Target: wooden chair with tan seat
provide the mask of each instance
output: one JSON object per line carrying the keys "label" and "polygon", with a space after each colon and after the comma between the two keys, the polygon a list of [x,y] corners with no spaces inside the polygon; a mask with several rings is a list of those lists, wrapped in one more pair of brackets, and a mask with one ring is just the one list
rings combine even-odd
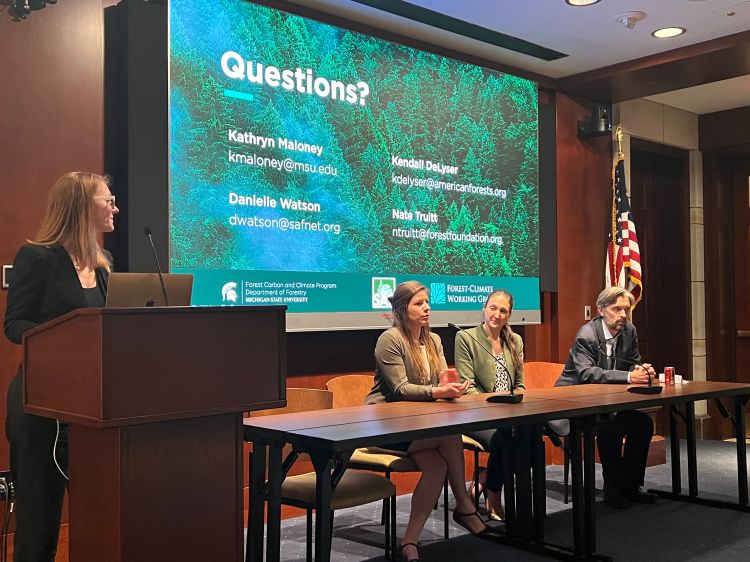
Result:
{"label": "wooden chair with tan seat", "polygon": [[[361,448],[354,451],[348,464],[350,468],[382,473],[390,480],[392,473],[421,472],[414,461],[403,452],[380,448]],[[337,408],[363,405],[367,395],[374,385],[374,376],[370,374],[350,374],[332,378],[326,384],[326,388],[333,393],[333,408]],[[448,480],[444,484],[444,534],[445,540],[449,538]],[[385,505],[384,503],[383,517],[385,521]]]}
{"label": "wooden chair with tan seat", "polygon": [[[367,472],[351,471],[347,469],[335,489],[331,501],[332,512],[341,509],[363,505],[382,500],[384,504],[385,520],[385,558],[389,559],[396,551],[396,487],[388,478]],[[312,512],[315,508],[316,496],[316,476],[314,472],[287,477],[283,480],[281,495],[283,504],[305,509],[307,520],[306,552],[308,561],[312,561]],[[330,391],[304,388],[287,388],[287,406],[283,408],[256,411],[251,413],[251,417],[329,409],[333,407],[333,395]],[[285,455],[291,452],[288,446],[284,450]],[[333,512],[330,520],[333,525]],[[247,548],[249,553],[250,544]]]}
{"label": "wooden chair with tan seat", "polygon": [[462,441],[463,449],[472,453],[473,456],[472,489],[475,508],[479,510],[479,503],[481,494],[479,492],[480,487],[479,483],[481,471],[486,469],[486,465],[481,465],[480,460],[480,454],[484,453],[489,454],[489,452],[483,444],[468,435],[462,435]]}

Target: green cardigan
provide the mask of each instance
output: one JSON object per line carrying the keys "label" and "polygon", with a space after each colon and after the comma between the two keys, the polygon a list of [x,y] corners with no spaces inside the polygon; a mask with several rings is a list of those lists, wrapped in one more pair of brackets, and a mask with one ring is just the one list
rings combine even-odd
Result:
{"label": "green cardigan", "polygon": [[[489,393],[493,390],[496,369],[492,354],[492,345],[482,325],[470,329],[457,332],[455,340],[455,365],[462,381],[467,380],[471,381],[466,394]],[[525,389],[523,373],[523,367],[517,372],[514,366],[511,353],[507,346],[503,345],[507,368],[514,389]],[[520,336],[514,332],[513,336],[522,362],[523,362],[523,342]],[[485,349],[481,349],[479,341]],[[470,337],[474,337],[478,342]]]}

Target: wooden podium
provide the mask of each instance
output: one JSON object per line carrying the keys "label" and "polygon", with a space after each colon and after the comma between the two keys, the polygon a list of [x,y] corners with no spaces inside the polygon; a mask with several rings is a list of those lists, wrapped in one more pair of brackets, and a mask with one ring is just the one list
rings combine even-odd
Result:
{"label": "wooden podium", "polygon": [[285,405],[286,365],[285,306],[259,307],[172,307],[75,310],[24,334],[25,411],[69,422],[69,470],[70,558],[71,562],[127,562],[181,560],[242,561],[243,549],[242,412]]}

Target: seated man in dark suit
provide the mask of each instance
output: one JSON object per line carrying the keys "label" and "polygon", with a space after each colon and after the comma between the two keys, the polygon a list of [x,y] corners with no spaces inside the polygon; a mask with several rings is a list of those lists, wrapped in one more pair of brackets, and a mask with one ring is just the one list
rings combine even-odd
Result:
{"label": "seated man in dark suit", "polygon": [[[555,386],[604,383],[648,384],[649,378],[656,376],[651,364],[641,364],[635,327],[629,322],[630,312],[634,299],[631,293],[619,287],[609,287],[600,293],[597,299],[598,316],[582,326],[577,333],[564,368]],[[649,416],[636,410],[617,412],[612,418],[601,423],[597,435],[597,443],[603,471],[605,503],[617,507],[628,507],[630,502],[653,503],[656,496],[642,490],[649,446],[653,431],[653,424]],[[622,448],[623,437],[626,444]]]}

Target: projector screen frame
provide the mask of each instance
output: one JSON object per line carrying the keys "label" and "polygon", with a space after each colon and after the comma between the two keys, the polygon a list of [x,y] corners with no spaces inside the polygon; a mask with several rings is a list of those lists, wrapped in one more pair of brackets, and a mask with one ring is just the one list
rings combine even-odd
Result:
{"label": "projector screen frame", "polygon": [[[163,5],[138,2],[124,2],[105,10],[107,54],[107,95],[105,111],[108,116],[118,114],[121,118],[109,121],[105,137],[106,168],[114,177],[118,203],[123,200],[115,240],[107,245],[116,252],[116,269],[123,271],[154,271],[153,259],[141,237],[143,226],[151,226],[162,263],[169,263],[166,253],[169,246],[167,221],[168,195],[166,187],[168,144],[162,134],[155,134],[155,126],[165,122],[168,104],[160,105],[167,98],[165,67],[167,52],[163,40],[167,17]],[[374,28],[346,19],[287,2],[257,0],[252,3],[283,11],[468,63],[530,79],[537,77],[462,53]],[[551,260],[547,249],[554,246],[554,240],[543,239],[542,216],[545,211],[543,192],[554,192],[554,159],[542,159],[543,137],[554,136],[554,96],[552,92],[552,122],[549,124],[549,111],[543,125],[543,111],[539,111],[539,200],[540,218],[539,245],[541,290],[556,290],[556,279],[549,283],[544,271],[556,273],[556,260],[553,251]],[[362,317],[362,325],[316,327],[313,322],[315,313],[289,313],[289,331],[381,329],[391,324],[383,311],[353,313]],[[435,311],[432,325],[439,326],[450,322],[471,324],[476,322],[478,311]],[[513,324],[541,323],[540,311],[517,310],[513,317]],[[119,12],[119,22],[113,24],[115,12]],[[116,40],[120,48],[110,48]],[[551,215],[554,219],[554,204]],[[548,204],[546,214],[550,216]]]}

